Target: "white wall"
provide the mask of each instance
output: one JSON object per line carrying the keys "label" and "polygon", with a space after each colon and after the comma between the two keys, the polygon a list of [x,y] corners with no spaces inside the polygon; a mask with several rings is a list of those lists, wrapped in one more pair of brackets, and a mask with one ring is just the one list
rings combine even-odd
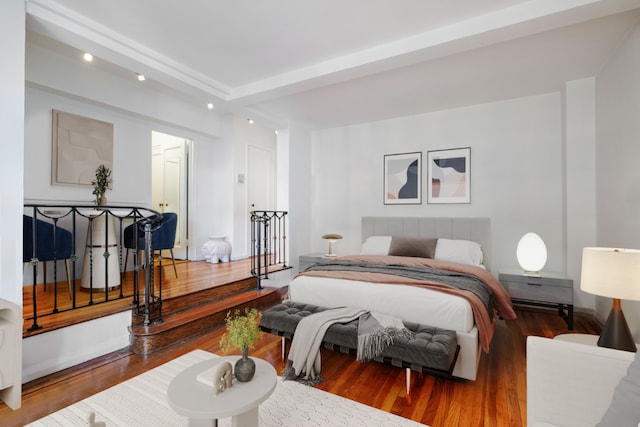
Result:
{"label": "white wall", "polygon": [[[567,273],[574,281],[576,307],[593,310],[593,297],[579,290],[581,248],[595,241],[594,154],[594,79],[586,79],[581,81],[569,82],[562,93],[553,93],[420,115],[313,132],[312,157],[310,252],[323,252],[326,245],[319,237],[325,233],[339,233],[345,237],[334,247],[338,253],[354,253],[360,248],[360,218],[365,215],[396,216],[479,216],[492,218],[492,243],[491,268],[496,275],[502,268],[517,267],[515,249],[521,236],[528,231],[535,231],[545,240],[549,255],[545,270]],[[426,175],[426,151],[471,146],[471,204],[428,204],[425,179],[423,183],[422,205],[384,205],[382,192],[383,178],[383,155],[418,151],[423,153],[423,180]]]}
{"label": "white wall", "polygon": [[294,123],[290,123],[288,131],[289,162],[289,236],[288,240],[290,249],[289,254],[289,260],[296,270],[298,265],[297,261],[300,254],[308,253],[313,249],[311,241],[316,234],[311,224],[313,216],[314,184],[316,177],[312,167],[313,163],[312,154],[312,139],[311,132],[303,126]]}
{"label": "white wall", "polygon": [[0,58],[3,58],[0,70],[0,138],[3,152],[0,158],[0,182],[4,183],[0,196],[0,297],[22,306],[22,229],[20,225],[22,221],[23,185],[21,178],[24,172],[24,152],[24,89],[23,85],[25,73],[24,63],[25,15],[25,4],[23,0],[9,0],[0,3],[0,39],[4,41],[0,47]]}
{"label": "white wall", "polygon": [[[640,153],[640,26],[637,26],[596,79],[596,140],[597,214],[597,246],[640,248],[640,169],[638,165]],[[640,302],[623,301],[623,309],[636,342],[640,342]],[[598,298],[597,309],[598,318],[603,321],[611,308],[610,299]]]}
{"label": "white wall", "polygon": [[[24,74],[25,1],[21,0],[6,0],[0,3],[0,39],[4,41],[0,47],[0,101],[0,139],[2,146],[2,156],[0,156],[0,181],[2,185],[0,192],[0,299],[8,301],[22,308],[22,234],[21,221],[23,185],[20,179],[23,175],[24,105],[24,92],[23,88]],[[14,377],[5,378],[2,384],[12,384],[0,393],[2,399],[14,409],[21,407],[21,385],[13,385],[22,369],[22,345],[18,342],[18,347],[14,349],[13,372]],[[5,332],[5,347],[10,344]],[[10,319],[14,316],[9,315],[5,312],[3,317]],[[17,325],[21,331],[22,324]],[[21,316],[16,316],[18,322]]]}
{"label": "white wall", "polygon": [[567,212],[565,224],[566,230],[567,274],[574,279],[574,304],[578,307],[588,307],[593,309],[595,305],[595,297],[580,290],[580,283],[582,248],[595,245],[596,231],[595,150],[595,78],[587,78],[567,83],[565,90],[565,121],[566,149],[565,153],[566,173],[566,206]]}
{"label": "white wall", "polygon": [[[563,271],[566,255],[563,249],[564,182],[562,111],[562,95],[555,93],[507,101],[322,131],[314,133],[312,162],[313,194],[312,246],[316,250],[325,250],[320,235],[330,232],[341,233],[345,238],[337,244],[337,252],[354,252],[360,248],[360,218],[365,215],[412,216],[484,216],[492,218],[492,267],[496,273],[499,269],[517,265],[515,249],[520,237],[528,231],[535,231],[545,240],[550,254],[546,269],[552,271]],[[419,205],[383,205],[383,155],[388,154],[421,151],[425,163],[427,151],[471,146],[471,204],[426,204],[426,183],[423,179],[423,203]],[[426,164],[422,172],[426,177]]]}
{"label": "white wall", "polygon": [[25,120],[25,173],[24,177],[25,199],[50,203],[61,202],[91,205],[94,199],[91,186],[73,186],[51,185],[52,111],[54,109],[114,124],[114,153],[112,190],[107,191],[106,196],[109,203],[132,204],[150,207],[151,199],[151,177],[150,173],[151,161],[151,127],[149,123],[106,108],[27,86],[26,91]]}

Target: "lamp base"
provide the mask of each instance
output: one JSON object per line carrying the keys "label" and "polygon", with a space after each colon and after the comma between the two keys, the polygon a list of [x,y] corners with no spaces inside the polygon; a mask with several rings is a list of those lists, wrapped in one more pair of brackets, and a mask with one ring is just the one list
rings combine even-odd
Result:
{"label": "lamp base", "polygon": [[598,346],[632,352],[636,352],[637,350],[636,344],[632,335],[621,308],[620,299],[613,299],[612,307],[602,332],[598,341]]}

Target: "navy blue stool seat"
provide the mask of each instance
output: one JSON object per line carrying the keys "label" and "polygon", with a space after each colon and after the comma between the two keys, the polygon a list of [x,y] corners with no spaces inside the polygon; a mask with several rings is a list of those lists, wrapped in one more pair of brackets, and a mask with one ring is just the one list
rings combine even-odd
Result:
{"label": "navy blue stool seat", "polygon": [[[165,250],[169,250],[171,255],[175,276],[178,277],[173,252],[173,248],[175,244],[177,225],[177,214],[172,212],[162,213],[161,224],[155,231],[152,231],[152,252]],[[145,249],[144,228],[140,223],[135,223],[125,227],[123,238],[123,244],[126,249],[125,260],[125,269],[127,264],[129,249],[133,249],[137,251]],[[136,237],[135,229],[136,225],[138,227],[137,234],[137,242],[135,241]]]}
{"label": "navy blue stool seat", "polygon": [[46,261],[53,261],[64,260],[66,269],[68,285],[70,294],[72,293],[72,288],[69,264],[69,260],[72,255],[72,233],[65,229],[43,220],[37,219],[34,226],[34,221],[32,217],[23,214],[23,262],[28,263],[35,259],[39,262],[43,262],[43,274],[44,288],[46,292]]}

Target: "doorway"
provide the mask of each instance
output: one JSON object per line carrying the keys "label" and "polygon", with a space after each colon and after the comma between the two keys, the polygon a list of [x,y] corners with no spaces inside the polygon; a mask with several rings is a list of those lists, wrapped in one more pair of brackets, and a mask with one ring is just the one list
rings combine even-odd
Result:
{"label": "doorway", "polygon": [[264,147],[255,146],[250,144],[248,147],[248,171],[249,169],[247,191],[250,211],[257,210],[269,211],[275,209],[275,155],[274,151]]}
{"label": "doorway", "polygon": [[177,214],[178,222],[176,233],[176,239],[172,255],[177,259],[188,259],[189,237],[188,217],[189,185],[188,177],[189,171],[189,153],[192,141],[179,137],[159,132],[152,131],[152,203],[151,208],[161,213],[168,212],[173,212]]}

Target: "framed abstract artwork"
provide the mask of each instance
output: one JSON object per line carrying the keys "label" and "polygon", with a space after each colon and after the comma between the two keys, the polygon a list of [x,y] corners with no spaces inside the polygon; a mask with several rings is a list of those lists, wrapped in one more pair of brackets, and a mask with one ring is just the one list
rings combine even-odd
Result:
{"label": "framed abstract artwork", "polygon": [[470,147],[464,148],[429,151],[427,153],[427,159],[428,163],[427,170],[428,194],[427,199],[427,203],[470,203]]}
{"label": "framed abstract artwork", "polygon": [[421,204],[421,198],[422,190],[421,186],[422,180],[421,172],[422,166],[422,152],[413,152],[411,153],[393,154],[384,156],[384,204]]}
{"label": "framed abstract artwork", "polygon": [[52,185],[81,185],[90,186],[92,181],[95,177],[95,170],[101,165],[113,170],[113,142],[114,128],[113,124],[64,112],[53,110],[52,149]]}

